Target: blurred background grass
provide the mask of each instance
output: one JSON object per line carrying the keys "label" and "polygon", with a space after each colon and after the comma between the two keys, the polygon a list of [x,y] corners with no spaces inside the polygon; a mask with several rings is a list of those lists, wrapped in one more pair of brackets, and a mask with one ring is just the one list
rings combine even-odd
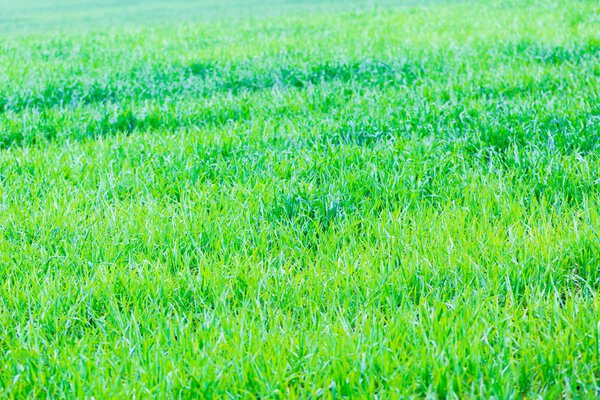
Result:
{"label": "blurred background grass", "polygon": [[8,33],[47,30],[69,30],[94,29],[127,25],[135,26],[179,22],[183,23],[225,19],[229,20],[241,18],[342,11],[359,11],[384,7],[399,7],[440,2],[433,0],[272,0],[267,1],[255,0],[179,0],[175,1],[135,0],[113,1],[115,0],[91,1],[56,0],[50,2],[38,0],[27,1],[4,0],[0,2],[0,30]]}

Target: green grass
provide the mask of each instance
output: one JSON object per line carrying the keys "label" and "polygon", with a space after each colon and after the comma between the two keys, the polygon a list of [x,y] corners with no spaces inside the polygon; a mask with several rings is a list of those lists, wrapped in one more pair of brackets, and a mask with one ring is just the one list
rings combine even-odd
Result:
{"label": "green grass", "polygon": [[8,398],[174,398],[205,397],[232,398],[597,398],[600,393],[600,5],[594,1],[440,1],[395,3],[281,1],[268,7],[257,0],[239,14],[233,0],[215,11],[215,2],[178,2],[164,19],[159,16],[166,3],[134,1],[77,5],[63,0],[51,4],[6,2],[0,46],[0,396]]}

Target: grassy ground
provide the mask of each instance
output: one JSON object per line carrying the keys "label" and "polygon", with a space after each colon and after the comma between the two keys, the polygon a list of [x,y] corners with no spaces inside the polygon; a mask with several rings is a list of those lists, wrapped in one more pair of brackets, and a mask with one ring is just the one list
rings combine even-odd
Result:
{"label": "grassy ground", "polygon": [[[140,23],[88,26],[82,18],[69,25],[66,0],[40,14],[40,5],[3,4],[13,17],[4,19],[0,53],[0,389],[1,397],[255,397],[392,398],[399,397],[594,398],[600,394],[600,6],[594,1],[514,1],[501,3],[479,1],[408,4],[280,2],[271,16],[261,16],[264,3],[256,2],[249,15],[232,21],[234,6],[220,16],[207,14],[211,2],[182,7],[187,23],[177,23],[177,13],[159,20],[148,5],[134,0],[124,5]],[[101,14],[98,1],[75,9]]]}

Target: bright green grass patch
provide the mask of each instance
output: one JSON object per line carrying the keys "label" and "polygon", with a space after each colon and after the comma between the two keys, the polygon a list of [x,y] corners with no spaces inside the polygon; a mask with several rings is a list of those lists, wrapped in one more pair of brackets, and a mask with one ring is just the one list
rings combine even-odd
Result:
{"label": "bright green grass patch", "polygon": [[345,9],[342,5],[320,8],[300,1],[293,10],[311,9],[310,19],[299,15],[220,21],[88,29],[46,34],[13,30],[0,45],[0,389],[3,397],[232,397],[236,398],[491,397],[595,398],[600,394],[600,297],[600,9],[595,2],[538,1],[497,3],[476,1]]}

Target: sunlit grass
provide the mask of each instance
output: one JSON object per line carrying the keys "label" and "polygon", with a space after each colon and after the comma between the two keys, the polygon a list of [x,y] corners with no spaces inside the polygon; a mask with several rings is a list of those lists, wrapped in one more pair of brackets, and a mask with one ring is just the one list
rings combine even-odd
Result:
{"label": "sunlit grass", "polygon": [[220,20],[89,29],[49,33],[10,31],[0,45],[0,391],[4,397],[111,397],[366,398],[374,397],[593,398],[600,395],[600,67],[599,7],[596,2],[538,1],[497,3],[475,1],[343,10],[341,6],[303,16],[246,17],[236,22]]}

